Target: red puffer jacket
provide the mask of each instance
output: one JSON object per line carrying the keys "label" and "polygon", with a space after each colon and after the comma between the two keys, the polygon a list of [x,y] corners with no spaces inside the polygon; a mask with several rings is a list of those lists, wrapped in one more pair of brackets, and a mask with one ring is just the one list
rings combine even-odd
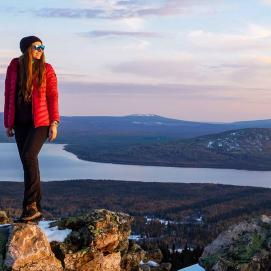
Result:
{"label": "red puffer jacket", "polygon": [[[51,122],[55,120],[60,121],[58,106],[58,97],[57,78],[53,68],[49,63],[46,63],[46,78],[45,82],[41,86],[40,92],[41,90],[40,97],[38,94],[38,88],[35,81],[33,84],[32,101],[32,112],[34,120],[34,124],[35,128],[41,126],[49,126]],[[16,90],[17,74],[17,70],[19,63],[19,58],[15,58],[11,60],[7,70],[5,82],[5,93],[4,116],[4,125],[7,129],[8,127],[13,128],[15,119],[15,106]]]}

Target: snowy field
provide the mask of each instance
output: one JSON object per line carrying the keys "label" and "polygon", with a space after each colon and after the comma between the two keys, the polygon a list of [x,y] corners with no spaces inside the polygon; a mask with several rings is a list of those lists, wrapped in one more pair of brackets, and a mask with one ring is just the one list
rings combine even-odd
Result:
{"label": "snowy field", "polygon": [[179,270],[180,271],[204,271],[206,270],[199,265],[200,264],[196,264]]}

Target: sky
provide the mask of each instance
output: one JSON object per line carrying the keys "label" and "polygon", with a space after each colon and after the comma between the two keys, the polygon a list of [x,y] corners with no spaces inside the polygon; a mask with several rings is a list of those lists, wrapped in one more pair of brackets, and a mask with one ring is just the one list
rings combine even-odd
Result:
{"label": "sky", "polygon": [[46,61],[52,65],[57,75],[59,96],[59,111],[62,116],[121,116],[133,114],[154,114],[177,119],[207,122],[228,122],[246,120],[271,119],[271,0],[113,0],[25,0],[14,0],[4,1],[0,0],[0,94],[0,103],[4,109],[4,82],[7,67],[12,58],[20,56],[19,42],[23,36],[37,35],[46,47],[44,52]]}

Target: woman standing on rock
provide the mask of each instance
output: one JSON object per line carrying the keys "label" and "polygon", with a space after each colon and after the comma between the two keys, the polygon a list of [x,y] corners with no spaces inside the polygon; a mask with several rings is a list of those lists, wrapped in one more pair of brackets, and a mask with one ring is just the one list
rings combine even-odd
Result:
{"label": "woman standing on rock", "polygon": [[20,219],[26,221],[41,217],[42,216],[41,201],[41,192],[40,175],[38,159],[38,154],[47,138],[52,141],[57,137],[57,129],[60,119],[58,105],[58,99],[57,78],[53,68],[50,64],[45,62],[44,49],[45,47],[37,36],[28,36],[21,39],[20,43],[20,47],[22,54],[20,57],[12,59],[7,69],[5,85],[4,124],[7,136],[12,137],[15,133],[15,138],[24,172],[24,191],[23,210]]}

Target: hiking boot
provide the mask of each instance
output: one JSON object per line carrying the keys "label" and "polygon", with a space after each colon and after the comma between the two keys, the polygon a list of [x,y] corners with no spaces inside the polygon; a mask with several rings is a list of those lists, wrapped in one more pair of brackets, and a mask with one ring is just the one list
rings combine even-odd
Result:
{"label": "hiking boot", "polygon": [[38,202],[36,203],[38,211],[41,213],[42,213],[42,208],[40,203]]}
{"label": "hiking boot", "polygon": [[18,218],[21,219],[25,216],[25,209],[24,207],[20,217]]}
{"label": "hiking boot", "polygon": [[20,218],[21,220],[28,221],[42,216],[41,212],[39,212],[39,210],[37,208],[36,202],[34,202],[32,203],[27,205]]}

